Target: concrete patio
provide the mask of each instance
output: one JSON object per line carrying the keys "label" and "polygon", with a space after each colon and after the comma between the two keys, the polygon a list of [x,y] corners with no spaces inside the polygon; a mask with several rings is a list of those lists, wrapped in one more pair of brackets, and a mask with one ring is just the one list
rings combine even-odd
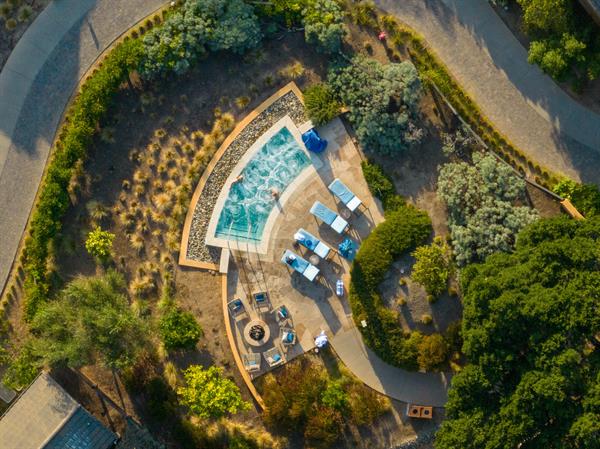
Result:
{"label": "concrete patio", "polygon": [[[319,223],[308,211],[317,199],[340,215],[345,207],[331,193],[326,186],[336,178],[340,178],[363,202],[364,206],[360,213],[355,213],[348,219],[351,228],[346,235],[358,244],[369,234],[375,225],[383,220],[382,210],[371,195],[361,172],[361,156],[340,120],[336,119],[318,131],[329,143],[327,150],[318,156],[311,174],[295,189],[280,210],[270,235],[264,235],[262,239],[268,239],[268,254],[258,254],[252,247],[252,243],[231,243],[233,257],[228,274],[228,301],[238,298],[243,301],[251,320],[260,316],[270,326],[271,339],[258,349],[262,353],[279,343],[278,325],[272,313],[259,314],[252,306],[251,294],[264,290],[269,295],[273,310],[282,305],[288,309],[297,335],[297,344],[288,351],[285,359],[290,360],[314,347],[314,338],[323,330],[331,337],[339,332],[352,329],[351,312],[346,296],[340,298],[335,295],[335,282],[342,278],[347,287],[350,264],[337,253],[327,260],[321,260],[317,265],[321,273],[315,282],[311,282],[281,263],[282,254],[288,248],[308,260],[312,253],[302,247],[294,248],[293,234],[300,228],[304,228],[334,250],[345,237],[336,233],[326,225]],[[247,320],[236,322],[231,320],[240,354],[256,352],[257,348],[249,346],[242,333]],[[261,361],[262,369],[254,373],[255,377],[269,370],[263,356]]]}

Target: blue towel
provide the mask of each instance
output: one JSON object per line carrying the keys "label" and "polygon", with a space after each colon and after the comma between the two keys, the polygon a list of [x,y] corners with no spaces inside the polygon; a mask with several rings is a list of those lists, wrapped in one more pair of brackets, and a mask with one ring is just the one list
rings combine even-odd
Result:
{"label": "blue towel", "polygon": [[335,179],[329,186],[329,190],[335,194],[344,204],[348,204],[355,196],[340,179]]}
{"label": "blue towel", "polygon": [[[284,263],[300,273],[303,273],[310,264],[306,260],[290,251],[291,250],[286,250],[281,260]],[[288,262],[288,257],[292,256],[295,258],[292,263]]]}
{"label": "blue towel", "polygon": [[324,222],[329,225],[331,225],[337,217],[338,215],[319,201],[315,201],[313,205],[310,210],[310,213],[321,219]]}
{"label": "blue towel", "polygon": [[339,244],[338,249],[339,253],[345,258],[352,261],[355,255],[355,247],[353,241],[348,238],[345,239]]}
{"label": "blue towel", "polygon": [[297,234],[301,234],[303,238],[304,239],[297,241],[308,249],[312,250],[318,245],[320,241],[314,236],[307,231],[302,228],[298,230]]}

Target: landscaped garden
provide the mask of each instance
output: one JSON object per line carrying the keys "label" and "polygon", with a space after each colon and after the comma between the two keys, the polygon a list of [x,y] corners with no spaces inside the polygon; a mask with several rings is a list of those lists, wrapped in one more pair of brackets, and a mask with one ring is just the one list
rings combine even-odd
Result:
{"label": "landscaped garden", "polygon": [[[420,432],[431,432],[445,415],[437,408],[433,423],[406,425],[403,405],[365,386],[330,350],[306,353],[253,381],[266,407],[261,414],[245,387],[225,332],[221,276],[214,270],[194,270],[177,265],[184,223],[195,187],[222,143],[243,117],[291,80],[304,92],[305,111],[315,125],[325,127],[339,115],[364,159],[360,169],[382,219],[368,221],[369,234],[361,237],[350,270],[347,300],[364,343],[386,363],[412,371],[455,372],[446,415],[436,441],[437,448],[596,447],[598,431],[598,378],[597,241],[600,194],[596,188],[558,179],[514,149],[491,126],[413,34],[390,17],[380,17],[369,2],[322,0],[273,1],[254,5],[238,0],[188,0],[149,20],[115,46],[87,80],[65,116],[29,227],[18,280],[12,289],[8,315],[11,327],[2,333],[9,365],[4,381],[17,389],[26,386],[41,368],[80,370],[147,426],[155,438],[175,447],[377,447],[396,444]],[[523,180],[524,172],[571,200],[589,220],[576,222],[560,216],[557,198]],[[490,148],[459,122],[439,93],[444,93]],[[309,296],[307,289],[283,277],[276,281],[295,295]],[[325,285],[325,300],[334,295]]]}

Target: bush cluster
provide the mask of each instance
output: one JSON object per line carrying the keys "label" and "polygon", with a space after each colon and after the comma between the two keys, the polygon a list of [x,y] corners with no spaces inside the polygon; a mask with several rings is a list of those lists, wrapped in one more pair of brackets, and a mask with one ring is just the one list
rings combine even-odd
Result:
{"label": "bush cluster", "polygon": [[207,55],[209,51],[231,50],[236,53],[242,53],[246,50],[255,47],[260,41],[262,36],[257,18],[252,7],[241,0],[186,0],[182,7],[176,10],[169,15],[162,26],[153,29],[143,38],[144,56],[139,66],[141,75],[148,80],[171,73],[181,74],[186,72],[197,60]]}
{"label": "bush cluster", "polygon": [[299,360],[287,364],[277,376],[269,374],[264,378],[262,386],[262,395],[266,405],[264,419],[267,424],[288,431],[301,431],[309,447],[325,448],[333,445],[341,436],[346,421],[359,425],[368,425],[390,408],[389,401],[343,373],[336,377],[330,377],[323,367],[304,357]]}
{"label": "bush cluster", "polygon": [[600,190],[596,184],[579,184],[574,181],[566,179],[559,182],[553,187],[553,191],[564,198],[568,198],[573,204],[584,216],[589,217],[596,215],[600,213]]}
{"label": "bush cluster", "polygon": [[411,62],[393,63],[384,65],[372,59],[359,55],[352,58],[349,63],[345,61],[334,64],[327,75],[329,84],[339,98],[350,110],[349,118],[355,128],[358,138],[365,149],[388,155],[395,154],[419,143],[423,136],[424,131],[417,126],[418,107],[422,89],[417,70]]}
{"label": "bush cluster", "polygon": [[362,171],[371,193],[382,202],[384,211],[389,212],[404,205],[405,203],[404,199],[399,195],[397,195],[392,179],[385,173],[379,165],[363,160],[361,164]]}
{"label": "bush cluster", "polygon": [[529,49],[529,62],[539,65],[542,70],[554,78],[561,80],[565,79],[568,74],[583,81],[596,79],[600,74],[600,42],[598,38],[597,26],[582,7],[578,3],[561,0],[517,0],[523,11],[524,30],[532,39]]}
{"label": "bush cluster", "polygon": [[68,111],[66,122],[56,144],[44,179],[40,188],[40,195],[31,219],[28,236],[25,240],[24,257],[26,275],[25,284],[25,317],[30,320],[35,313],[40,302],[46,299],[49,292],[52,273],[47,270],[47,258],[62,227],[62,218],[70,203],[67,189],[76,164],[85,157],[87,148],[90,145],[98,124],[106,114],[119,87],[128,78],[129,72],[139,66],[143,50],[140,40],[130,39],[118,45],[106,58],[99,69],[83,84],[81,91]]}
{"label": "bush cluster", "polygon": [[311,86],[303,93],[305,106],[308,116],[315,126],[320,126],[326,124],[337,116],[340,112],[340,105],[330,87],[324,83],[320,83]]}
{"label": "bush cluster", "polygon": [[514,245],[517,233],[524,227],[539,218],[536,210],[526,206],[518,206],[514,204],[525,199],[525,182],[514,174],[512,170],[491,154],[473,153],[473,165],[466,162],[454,162],[443,165],[439,171],[437,194],[448,206],[450,228],[454,252],[457,264],[462,266],[470,262],[479,261],[496,251],[510,251]]}
{"label": "bush cluster", "polygon": [[277,21],[287,28],[298,27],[304,27],[305,38],[308,43],[316,45],[317,50],[324,53],[337,53],[341,48],[342,42],[348,31],[344,21],[344,12],[338,1],[334,0],[273,0],[268,2],[259,2],[257,6],[259,12],[268,18],[270,22]]}

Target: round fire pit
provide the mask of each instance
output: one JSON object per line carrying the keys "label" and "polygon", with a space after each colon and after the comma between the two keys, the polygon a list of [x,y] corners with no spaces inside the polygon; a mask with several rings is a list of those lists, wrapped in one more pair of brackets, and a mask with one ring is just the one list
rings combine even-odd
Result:
{"label": "round fire pit", "polygon": [[268,325],[264,321],[256,319],[251,321],[245,326],[244,331],[244,338],[247,343],[251,345],[256,347],[264,345],[268,341],[270,337],[270,330]]}

